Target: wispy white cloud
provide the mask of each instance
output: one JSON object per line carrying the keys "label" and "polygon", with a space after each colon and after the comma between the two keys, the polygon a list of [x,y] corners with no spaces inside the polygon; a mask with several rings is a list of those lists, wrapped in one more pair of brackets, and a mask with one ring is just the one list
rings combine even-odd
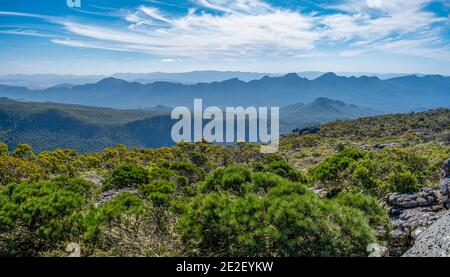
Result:
{"label": "wispy white cloud", "polygon": [[258,0],[197,0],[196,3],[201,7],[223,12],[230,14],[258,14],[271,13],[277,10],[265,2]]}
{"label": "wispy white cloud", "polygon": [[448,17],[441,17],[423,8],[433,0],[348,0],[326,8],[337,11],[323,14],[309,13],[273,6],[263,0],[191,0],[196,5],[183,15],[167,14],[150,3],[160,2],[153,0],[147,5],[141,5],[123,15],[124,24],[123,28],[79,22],[68,19],[23,13],[0,12],[0,16],[20,16],[35,17],[50,21],[63,27],[71,36],[53,39],[52,42],[68,46],[92,48],[120,51],[140,52],[154,55],[167,62],[172,59],[189,58],[205,59],[210,57],[226,59],[241,57],[245,58],[274,56],[283,57],[313,57],[319,55],[336,54],[342,56],[357,56],[372,52],[393,53],[439,59],[450,56],[450,51],[441,36],[442,27],[435,25],[448,23]]}
{"label": "wispy white cloud", "polygon": [[117,47],[103,43],[96,43],[77,40],[67,39],[52,39],[51,41],[56,44],[79,48],[84,48],[101,49],[115,51],[130,52],[134,52],[132,49],[126,48]]}
{"label": "wispy white cloud", "polygon": [[142,6],[138,9],[148,16],[156,20],[164,22],[170,23],[170,20],[164,15],[156,8]]}
{"label": "wispy white cloud", "polygon": [[165,62],[178,62],[183,60],[180,59],[166,58],[167,59],[163,59],[160,61]]}
{"label": "wispy white cloud", "polygon": [[50,38],[55,38],[59,36],[51,34],[40,33],[35,30],[28,30],[20,29],[16,29],[14,30],[0,30],[0,34],[16,35],[29,36],[39,37]]}

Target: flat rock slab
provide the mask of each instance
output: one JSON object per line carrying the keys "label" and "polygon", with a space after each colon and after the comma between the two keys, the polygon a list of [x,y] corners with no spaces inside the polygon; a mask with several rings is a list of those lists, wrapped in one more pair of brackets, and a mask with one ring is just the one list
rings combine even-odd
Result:
{"label": "flat rock slab", "polygon": [[450,257],[450,212],[448,212],[433,224],[426,230],[418,236],[413,247],[406,252],[403,256],[406,257]]}

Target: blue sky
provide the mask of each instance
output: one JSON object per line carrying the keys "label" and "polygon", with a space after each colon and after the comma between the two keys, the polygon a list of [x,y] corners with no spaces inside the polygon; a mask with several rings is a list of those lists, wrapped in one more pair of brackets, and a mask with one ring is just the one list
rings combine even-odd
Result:
{"label": "blue sky", "polygon": [[278,73],[302,71],[372,72],[385,73],[431,73],[450,75],[450,30],[449,22],[450,0],[336,0],[332,1],[314,0],[297,1],[291,0],[147,0],[143,1],[81,0],[81,8],[69,8],[64,0],[0,0],[0,74],[21,73],[52,73],[85,75],[90,74],[110,74],[118,72],[181,72],[195,70],[233,70]]}

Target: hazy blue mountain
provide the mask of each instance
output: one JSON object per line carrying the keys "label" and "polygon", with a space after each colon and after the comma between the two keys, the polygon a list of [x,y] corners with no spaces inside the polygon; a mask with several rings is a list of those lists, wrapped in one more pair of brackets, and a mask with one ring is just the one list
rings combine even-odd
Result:
{"label": "hazy blue mountain", "polygon": [[[138,82],[144,84],[163,81],[176,83],[189,84],[219,82],[235,78],[239,79],[246,82],[263,78],[264,76],[277,77],[283,76],[285,74],[276,74],[249,72],[230,71],[191,71],[193,72],[175,73],[154,72],[148,73],[117,73],[110,76],[102,75],[87,75],[83,76],[71,75],[45,74],[33,74],[29,75],[23,74],[13,74],[0,76],[0,84],[11,86],[20,86],[32,89],[45,89],[56,86],[61,86],[70,87],[76,85],[81,85],[89,83],[94,83],[108,77],[125,80],[131,82]],[[406,76],[409,74],[375,73],[353,72],[340,72],[336,75],[348,77],[357,77],[366,76],[377,77],[383,80],[398,77]],[[297,73],[300,77],[313,80],[326,73],[318,71],[304,71]]]}
{"label": "hazy blue mountain", "polygon": [[138,82],[144,84],[160,81],[189,84],[216,82],[224,81],[229,79],[236,78],[245,81],[259,79],[265,76],[280,76],[280,74],[257,73],[251,72],[229,71],[191,71],[193,72],[175,73],[154,72],[150,73],[117,73],[110,76],[102,75],[88,75],[84,76],[70,75],[46,74],[33,74],[29,75],[23,74],[13,74],[0,76],[0,84],[12,86],[19,86],[26,87],[30,89],[45,89],[63,84],[70,86],[79,85],[98,82],[103,79],[109,77],[125,80],[131,82]]}
{"label": "hazy blue mountain", "polygon": [[45,74],[10,74],[1,76],[0,77],[0,84],[14,86],[21,86],[26,87],[30,89],[44,89],[62,84],[79,85],[88,83],[97,82],[102,79],[108,77],[104,75],[88,75],[84,76],[72,75]]}
{"label": "hazy blue mountain", "polygon": [[419,77],[414,75],[382,80],[376,77],[340,77],[333,73],[327,73],[313,80],[300,77],[296,74],[292,73],[281,77],[270,77],[266,76],[260,79],[247,82],[235,78],[220,82],[190,84],[190,85],[168,82],[157,82],[149,84],[144,84],[113,78],[106,78],[96,83],[80,85],[69,87],[54,87],[43,90],[30,90],[26,88],[0,85],[0,96],[31,101],[47,101],[119,108],[145,108],[161,105],[173,107],[178,106],[192,106],[194,98],[203,98],[204,105],[229,106],[285,106],[297,103],[306,103],[311,102],[320,97],[335,99],[360,106],[369,107],[382,112],[401,112],[426,108],[443,107],[450,107],[450,77],[435,75]]}
{"label": "hazy blue mountain", "polygon": [[220,82],[230,79],[237,78],[243,81],[249,81],[259,79],[265,76],[280,76],[280,74],[257,73],[253,72],[227,71],[191,71],[193,72],[175,73],[154,72],[152,73],[117,73],[112,75],[112,77],[129,81],[134,81],[146,84],[161,81],[178,83],[189,84],[203,83]]}
{"label": "hazy blue mountain", "polygon": [[347,104],[341,101],[321,97],[311,103],[306,105],[301,103],[287,106],[282,108],[280,111],[280,116],[281,120],[280,124],[281,132],[289,132],[296,128],[301,128],[313,125],[317,125],[336,120],[350,119],[381,114],[380,113],[370,108],[365,108]]}

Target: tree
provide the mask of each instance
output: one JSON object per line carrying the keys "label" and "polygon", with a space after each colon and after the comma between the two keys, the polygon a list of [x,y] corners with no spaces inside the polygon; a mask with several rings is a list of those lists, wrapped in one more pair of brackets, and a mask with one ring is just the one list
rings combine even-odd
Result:
{"label": "tree", "polygon": [[45,177],[45,171],[43,168],[31,161],[6,155],[5,155],[0,158],[0,185],[6,185],[14,182],[18,183],[23,182],[32,182],[37,181]]}
{"label": "tree", "polygon": [[32,152],[32,148],[30,145],[24,144],[18,144],[17,148],[13,151],[12,156],[23,159],[30,159],[34,157],[34,153]]}
{"label": "tree", "polygon": [[4,144],[6,143],[0,142],[0,156],[3,156],[8,154],[8,145]]}
{"label": "tree", "polygon": [[113,170],[111,175],[106,181],[103,190],[115,189],[130,188],[136,187],[140,185],[146,184],[150,182],[150,175],[149,170],[140,166],[134,165],[122,165]]}
{"label": "tree", "polygon": [[49,181],[31,183],[11,184],[5,187],[0,190],[0,229],[7,230],[0,235],[0,241],[3,241],[6,246],[3,255],[20,256],[33,256],[42,251],[46,251],[59,247],[59,242],[77,238],[83,233],[82,220],[82,209],[87,202],[92,184],[86,181],[78,179],[60,178]]}

